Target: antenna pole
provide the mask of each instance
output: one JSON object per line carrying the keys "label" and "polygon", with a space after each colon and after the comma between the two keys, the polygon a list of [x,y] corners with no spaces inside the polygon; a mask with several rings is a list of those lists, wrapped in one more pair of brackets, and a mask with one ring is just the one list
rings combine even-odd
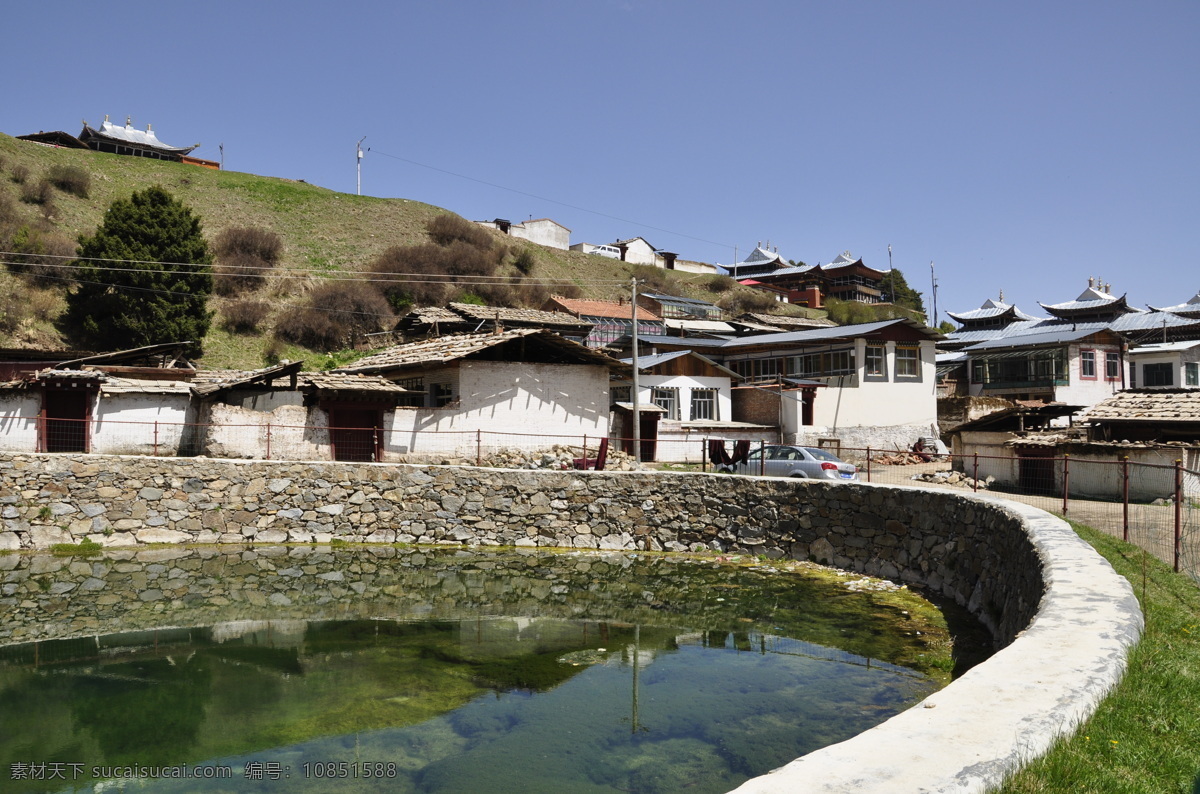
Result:
{"label": "antenna pole", "polygon": [[357,184],[357,195],[361,195],[361,165],[364,154],[361,145],[366,136],[362,136],[356,145]]}
{"label": "antenna pole", "polygon": [[937,299],[937,281],[934,266],[932,259],[930,265],[931,273],[932,291],[933,307],[934,323],[932,327],[937,328],[939,324],[938,318]]}

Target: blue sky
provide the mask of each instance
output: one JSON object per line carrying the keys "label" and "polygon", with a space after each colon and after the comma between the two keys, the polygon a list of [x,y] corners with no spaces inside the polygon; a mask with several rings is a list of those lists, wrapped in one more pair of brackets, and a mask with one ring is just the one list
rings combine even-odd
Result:
{"label": "blue sky", "polygon": [[572,242],[602,243],[639,235],[688,259],[727,263],[768,239],[788,259],[825,263],[847,248],[881,270],[892,260],[930,303],[930,261],[936,262],[939,312],[968,310],[999,294],[1038,315],[1037,303],[1073,300],[1096,275],[1137,306],[1180,304],[1200,290],[1194,234],[1200,202],[1200,2],[744,2],[608,0],[589,2],[165,2],[138,8],[68,1],[49,10],[29,2],[7,7],[0,131],[13,135],[131,117],[170,145],[203,144],[196,154],[218,160],[223,142],[227,169],[296,178],[348,193],[355,190],[355,143],[364,135],[363,193],[425,200],[473,219],[551,217],[572,229]]}

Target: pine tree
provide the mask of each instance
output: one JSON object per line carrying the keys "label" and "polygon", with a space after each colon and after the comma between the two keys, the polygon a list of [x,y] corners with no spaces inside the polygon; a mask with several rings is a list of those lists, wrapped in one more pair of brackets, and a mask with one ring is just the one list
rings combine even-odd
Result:
{"label": "pine tree", "polygon": [[67,323],[78,332],[80,343],[97,351],[126,349],[159,343],[193,341],[198,349],[213,316],[206,306],[213,287],[211,268],[212,257],[202,233],[201,223],[191,210],[157,185],[112,203],[94,236],[80,238],[77,288],[67,296]]}

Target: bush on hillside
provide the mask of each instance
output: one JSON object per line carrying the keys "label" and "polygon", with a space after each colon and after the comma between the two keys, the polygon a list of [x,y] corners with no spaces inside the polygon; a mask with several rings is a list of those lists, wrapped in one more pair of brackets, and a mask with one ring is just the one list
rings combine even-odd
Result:
{"label": "bush on hillside", "polygon": [[11,242],[18,229],[23,225],[24,220],[23,215],[16,202],[6,193],[0,191],[0,246],[4,250],[11,250]]}
{"label": "bush on hillside", "polygon": [[12,272],[39,286],[60,285],[70,282],[72,275],[70,268],[71,259],[75,257],[77,248],[75,243],[48,225],[37,223],[20,225],[8,239],[7,248],[12,254],[6,261],[7,268]]}
{"label": "bush on hillside", "polygon": [[725,311],[734,316],[750,312],[766,312],[776,306],[777,302],[773,294],[765,291],[752,289],[742,289],[726,293],[717,303]]}
{"label": "bush on hillside", "polygon": [[263,229],[239,227],[222,230],[213,243],[217,263],[214,268],[214,287],[218,294],[230,296],[257,289],[262,284],[265,277],[277,265],[282,253],[282,240],[277,234]]}
{"label": "bush on hillside", "polygon": [[[495,270],[495,257],[459,239],[447,245],[395,246],[385,250],[370,264],[369,269],[376,284],[391,306],[397,310],[412,306],[442,306],[457,289],[455,285],[474,280],[471,276],[491,276]],[[468,287],[465,283],[463,287],[477,293],[480,288],[473,284]]]}
{"label": "bush on hillside", "polygon": [[76,166],[62,165],[55,165],[49,170],[48,179],[51,184],[63,192],[85,199],[89,196],[91,184],[91,175],[83,169]]}
{"label": "bush on hillside", "polygon": [[639,292],[672,295],[678,296],[682,295],[682,291],[674,275],[668,270],[649,265],[636,265],[631,268],[631,273],[639,282]]}
{"label": "bush on hillside", "polygon": [[712,276],[705,281],[704,285],[710,292],[717,293],[725,293],[737,286],[737,282],[731,277],[727,275],[720,274]]}
{"label": "bush on hillside", "polygon": [[459,216],[451,214],[441,214],[426,222],[426,230],[433,242],[439,245],[448,246],[457,241],[461,241],[481,250],[489,250],[493,247],[494,237],[481,227]]}
{"label": "bush on hillside", "polygon": [[391,325],[395,319],[387,300],[372,284],[356,281],[338,281],[325,284],[313,291],[306,306],[297,311],[286,313],[276,325],[276,335],[280,338],[316,350],[327,352],[355,345],[368,333],[380,331]]}
{"label": "bush on hillside", "polygon": [[513,266],[522,274],[527,276],[533,273],[536,262],[535,258],[529,249],[520,249],[516,254],[513,261]]}
{"label": "bush on hillside", "polygon": [[11,181],[18,184],[24,184],[28,179],[30,173],[28,167],[23,164],[18,164],[13,167],[9,173]]}
{"label": "bush on hillside", "polygon": [[270,313],[270,304],[263,301],[241,300],[227,304],[222,310],[222,326],[234,333],[246,334],[258,331],[261,325]]}
{"label": "bush on hillside", "polygon": [[41,179],[34,182],[28,181],[24,182],[22,188],[20,196],[21,201],[31,204],[40,205],[44,207],[53,204],[53,187],[49,181],[45,179]]}
{"label": "bush on hillside", "polygon": [[49,321],[57,312],[61,303],[61,296],[55,292],[38,288],[19,282],[4,284],[0,291],[0,333],[13,333],[35,322]]}

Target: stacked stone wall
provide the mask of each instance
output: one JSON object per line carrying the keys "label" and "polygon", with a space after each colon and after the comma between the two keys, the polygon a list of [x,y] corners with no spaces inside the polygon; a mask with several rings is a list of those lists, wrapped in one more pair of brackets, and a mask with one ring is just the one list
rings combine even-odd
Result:
{"label": "stacked stone wall", "polygon": [[47,455],[27,454],[0,457],[0,549],[28,549],[87,540],[109,547],[157,544],[399,543],[660,551],[711,551],[749,553],[774,558],[807,559],[927,588],[969,608],[994,633],[998,645],[1005,645],[1033,618],[1043,589],[1040,563],[1019,518],[1002,507],[939,491],[697,474],[541,472],[460,467]]}

